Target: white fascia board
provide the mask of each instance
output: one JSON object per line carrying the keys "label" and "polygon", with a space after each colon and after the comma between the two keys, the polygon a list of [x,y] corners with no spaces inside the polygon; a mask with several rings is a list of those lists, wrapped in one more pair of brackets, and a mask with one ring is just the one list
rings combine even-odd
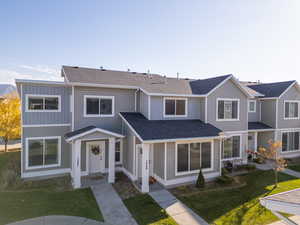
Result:
{"label": "white fascia board", "polygon": [[269,129],[258,129],[248,130],[248,132],[264,132],[271,131],[275,131],[275,129],[271,128]]}
{"label": "white fascia board", "polygon": [[148,144],[153,143],[170,142],[185,141],[198,140],[202,140],[219,139],[223,137],[219,136],[211,136],[209,137],[192,137],[182,138],[166,139],[147,140],[143,141],[143,143],[150,143]]}

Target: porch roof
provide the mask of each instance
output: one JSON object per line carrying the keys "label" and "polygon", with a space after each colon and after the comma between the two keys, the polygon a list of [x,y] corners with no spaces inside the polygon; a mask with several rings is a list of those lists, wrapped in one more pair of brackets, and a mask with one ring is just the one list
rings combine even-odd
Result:
{"label": "porch roof", "polygon": [[272,130],[273,128],[261,122],[248,122],[248,130]]}
{"label": "porch roof", "polygon": [[204,123],[200,120],[149,120],[140,113],[130,112],[121,112],[120,115],[123,119],[142,141],[149,141],[147,142],[156,141],[172,140],[185,139],[208,138],[218,137],[221,130],[208,123]]}
{"label": "porch roof", "polygon": [[84,136],[95,132],[99,132],[110,136],[121,138],[125,137],[124,136],[120,134],[116,133],[115,132],[100,128],[98,128],[95,126],[88,126],[83,128],[75,130],[71,132],[66,133],[64,136],[67,142],[69,142],[73,140],[77,139]]}

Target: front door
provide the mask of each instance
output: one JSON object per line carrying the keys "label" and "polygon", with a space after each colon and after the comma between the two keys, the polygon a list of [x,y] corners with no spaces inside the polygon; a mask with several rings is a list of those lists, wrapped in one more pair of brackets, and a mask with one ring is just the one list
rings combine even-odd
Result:
{"label": "front door", "polygon": [[87,149],[88,155],[87,153],[88,161],[89,173],[96,173],[100,172],[104,173],[105,171],[105,141],[94,141],[92,142],[88,142],[87,145]]}

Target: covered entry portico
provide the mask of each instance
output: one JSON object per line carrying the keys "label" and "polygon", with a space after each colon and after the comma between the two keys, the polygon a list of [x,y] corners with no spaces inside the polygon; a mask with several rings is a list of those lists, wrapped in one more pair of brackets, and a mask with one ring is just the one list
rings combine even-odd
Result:
{"label": "covered entry portico", "polygon": [[[71,171],[72,183],[74,188],[81,188],[81,176],[83,175],[82,168],[82,146],[84,142],[86,146],[86,150],[84,150],[86,154],[86,171],[86,175],[90,173],[99,172],[105,172],[105,152],[108,153],[108,183],[115,183],[115,148],[116,138],[124,138],[124,136],[120,134],[100,128],[93,126],[89,126],[84,128],[76,130],[72,132],[67,133],[65,136],[66,141],[72,145],[72,166]],[[94,154],[90,154],[90,150],[94,152]]]}

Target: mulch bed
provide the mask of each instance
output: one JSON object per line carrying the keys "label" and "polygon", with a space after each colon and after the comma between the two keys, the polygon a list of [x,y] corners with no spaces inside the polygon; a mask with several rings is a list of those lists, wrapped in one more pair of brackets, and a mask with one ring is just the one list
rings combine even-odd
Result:
{"label": "mulch bed", "polygon": [[132,183],[132,182],[124,173],[120,172],[119,172],[117,173],[116,174],[116,180],[113,186],[123,200],[128,198],[133,197],[141,193],[136,189]]}

